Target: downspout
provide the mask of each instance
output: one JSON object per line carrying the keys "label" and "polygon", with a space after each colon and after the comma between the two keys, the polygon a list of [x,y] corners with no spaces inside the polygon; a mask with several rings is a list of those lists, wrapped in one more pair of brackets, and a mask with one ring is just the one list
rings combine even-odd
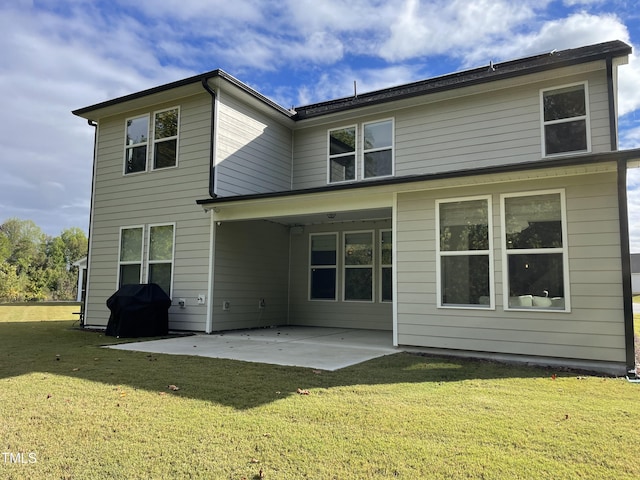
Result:
{"label": "downspout", "polygon": [[[208,301],[206,314],[205,333],[210,334],[213,330],[213,302],[214,288],[215,246],[215,241],[216,225],[214,219],[214,210],[210,211],[210,237],[209,248],[208,285],[207,290]],[[215,125],[216,113],[216,92],[208,85],[208,78],[203,78],[201,82],[204,89],[210,94],[211,98],[210,132],[209,159],[210,170],[209,181],[209,195],[213,198],[217,198],[215,182],[216,173],[215,166],[215,141],[216,129]]]}
{"label": "downspout", "polygon": [[[630,247],[628,217],[627,176],[627,161],[620,158],[617,163],[617,185],[619,216],[621,265],[625,343],[626,365],[627,373],[636,374],[634,335],[634,325],[632,295],[631,268],[630,263]],[[613,68],[612,57],[608,57],[606,61],[607,87],[609,110],[610,139],[611,151],[617,151],[617,118],[615,104]]]}
{"label": "downspout", "polygon": [[81,308],[82,316],[81,315],[80,327],[85,328],[87,308],[86,307],[90,289],[90,275],[91,269],[92,247],[91,238],[93,217],[95,186],[97,163],[97,155],[98,151],[97,147],[98,135],[98,123],[89,119],[88,122],[89,126],[94,127],[94,144],[92,172],[91,194],[90,201],[89,223],[87,240],[88,244],[87,253],[87,265],[85,294]]}
{"label": "downspout", "polygon": [[218,197],[215,191],[215,177],[216,173],[215,166],[215,119],[216,99],[216,95],[215,91],[211,89],[208,83],[209,78],[203,78],[201,82],[204,89],[210,94],[211,98],[210,137],[210,142],[209,149],[210,147],[209,158],[210,170],[209,183],[209,193],[210,197],[214,198]]}

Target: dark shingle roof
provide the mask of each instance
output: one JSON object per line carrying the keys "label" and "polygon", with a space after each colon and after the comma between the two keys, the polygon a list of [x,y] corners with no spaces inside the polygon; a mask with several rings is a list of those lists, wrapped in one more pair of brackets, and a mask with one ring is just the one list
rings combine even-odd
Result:
{"label": "dark shingle roof", "polygon": [[323,102],[295,108],[296,112],[295,121],[336,112],[400,99],[423,95],[499,80],[592,61],[628,55],[632,50],[630,46],[620,41],[611,41],[603,43],[572,49],[551,52],[523,58],[489,65],[416,82],[345,98]]}

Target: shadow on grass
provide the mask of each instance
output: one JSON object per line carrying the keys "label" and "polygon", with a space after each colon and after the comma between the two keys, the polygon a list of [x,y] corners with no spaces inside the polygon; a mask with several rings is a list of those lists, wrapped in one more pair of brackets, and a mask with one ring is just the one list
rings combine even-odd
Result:
{"label": "shadow on grass", "polygon": [[512,378],[537,378],[551,375],[551,370],[522,366],[514,366],[484,361],[433,357],[406,353],[400,353],[379,358],[333,372],[317,371],[309,368],[281,366],[202,357],[155,354],[99,348],[104,345],[122,343],[122,339],[107,337],[104,333],[75,329],[70,321],[0,323],[0,379],[38,372],[60,375],[111,385],[126,385],[130,388],[168,392],[168,385],[178,385],[180,390],[170,393],[183,397],[208,401],[238,409],[248,409],[279,400],[288,395],[295,395],[298,388],[307,389],[328,388],[341,386],[436,382],[456,382],[468,380]]}

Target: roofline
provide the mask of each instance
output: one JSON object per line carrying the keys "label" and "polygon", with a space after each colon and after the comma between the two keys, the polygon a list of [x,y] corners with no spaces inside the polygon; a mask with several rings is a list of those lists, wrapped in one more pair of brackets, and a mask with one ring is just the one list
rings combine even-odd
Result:
{"label": "roofline", "polygon": [[75,115],[85,118],[85,115],[93,111],[113,106],[143,97],[202,82],[215,78],[222,79],[275,110],[289,118],[293,117],[293,113],[260,93],[226,72],[220,69],[214,70],[176,81],[155,87],[130,94],[71,111]]}
{"label": "roofline", "polygon": [[550,70],[604,59],[628,55],[632,53],[632,47],[621,41],[617,40],[573,49],[558,51],[554,50],[547,53],[496,63],[491,62],[485,66],[375,91],[299,107],[295,107],[296,113],[293,119],[297,121],[361,107],[461,88]]}
{"label": "roofline", "polygon": [[560,158],[556,157],[544,160],[499,166],[459,170],[430,174],[405,176],[353,183],[284,191],[222,197],[211,198],[196,200],[197,205],[208,206],[241,201],[278,198],[317,193],[325,193],[393,185],[398,185],[421,182],[502,173],[508,173],[526,170],[533,170],[556,167],[564,167],[599,163],[604,162],[630,161],[640,159],[640,148],[628,150],[591,154],[587,154]]}

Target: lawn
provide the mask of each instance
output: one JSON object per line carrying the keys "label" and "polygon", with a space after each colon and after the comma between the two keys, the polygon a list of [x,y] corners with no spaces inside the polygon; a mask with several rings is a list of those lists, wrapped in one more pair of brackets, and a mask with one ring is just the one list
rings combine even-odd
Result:
{"label": "lawn", "polygon": [[[640,415],[640,385],[618,379],[545,369],[509,366],[488,362],[438,358],[400,353],[334,372],[195,357],[179,357],[104,349],[99,346],[117,341],[100,333],[72,328],[73,320],[9,321],[0,306],[0,478],[113,479],[258,479],[261,471],[265,479],[483,478],[488,479],[609,479],[640,478],[638,454]],[[297,388],[308,390],[310,395],[297,394]]]}

